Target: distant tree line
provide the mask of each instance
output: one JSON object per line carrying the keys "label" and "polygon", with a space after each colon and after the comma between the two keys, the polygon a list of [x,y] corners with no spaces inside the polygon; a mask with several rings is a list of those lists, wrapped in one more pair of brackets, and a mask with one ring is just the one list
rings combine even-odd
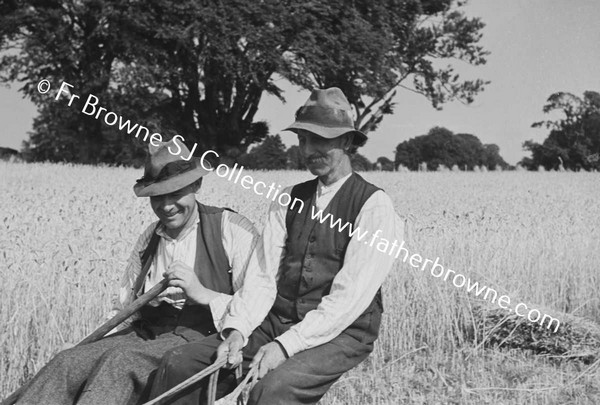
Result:
{"label": "distant tree line", "polygon": [[20,161],[21,157],[20,153],[16,150],[11,148],[4,147],[0,147],[0,160],[9,161]]}
{"label": "distant tree line", "polygon": [[401,143],[396,147],[395,167],[403,166],[411,170],[417,170],[425,163],[427,170],[434,171],[444,167],[450,169],[455,166],[462,170],[472,170],[476,167],[484,167],[490,170],[505,169],[509,166],[499,154],[499,147],[494,144],[482,144],[476,136],[469,134],[454,134],[448,129],[441,127],[434,127],[425,135],[421,135]]}
{"label": "distant tree line", "polygon": [[[287,150],[279,135],[274,136],[267,136],[264,141],[239,157],[238,162],[249,169],[260,170],[305,170],[305,162],[300,153],[299,146],[293,145]],[[365,171],[374,170],[376,166],[365,157],[358,153],[351,155],[351,162],[354,170],[359,171]]]}
{"label": "distant tree line", "polygon": [[[361,171],[379,170],[386,171],[393,171],[401,166],[411,170],[419,170],[420,166],[426,165],[427,170],[435,171],[445,167],[449,169],[456,166],[461,170],[476,170],[481,167],[491,170],[500,169],[506,169],[510,167],[499,154],[499,149],[495,144],[483,145],[476,136],[467,134],[454,134],[446,128],[436,127],[431,129],[427,135],[418,136],[397,145],[395,162],[386,157],[379,157],[374,163],[359,153],[351,155],[351,162],[354,170]],[[238,161],[247,168],[259,170],[305,170],[305,163],[296,144],[286,149],[279,135],[269,136],[261,143],[239,157]]]}
{"label": "distant tree line", "polygon": [[550,133],[542,143],[538,143],[531,140],[524,142],[523,148],[531,153],[531,157],[527,157],[521,160],[520,164],[530,170],[538,170],[542,167],[546,170],[570,170],[574,171],[585,170],[600,170],[600,93],[593,91],[585,91],[582,98],[567,92],[560,92],[552,94],[543,108],[544,113],[559,112],[562,118],[533,123],[532,127],[544,127],[549,129]]}

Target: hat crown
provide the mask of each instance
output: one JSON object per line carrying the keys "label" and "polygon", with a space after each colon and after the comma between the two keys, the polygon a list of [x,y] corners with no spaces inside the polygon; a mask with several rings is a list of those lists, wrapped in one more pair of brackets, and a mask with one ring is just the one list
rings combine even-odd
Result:
{"label": "hat crown", "polygon": [[[182,142],[178,143],[176,141],[177,136],[167,142],[155,144],[151,142],[148,149],[149,153],[146,159],[144,170],[144,176],[138,180],[134,186],[134,192],[139,197],[148,197],[168,194],[181,189],[193,183],[201,177],[209,173],[213,170],[208,162],[203,162],[202,158],[193,157],[189,150]],[[196,150],[197,143],[193,149]],[[182,156],[188,156],[184,159]]]}
{"label": "hat crown", "polygon": [[347,111],[351,114],[351,107],[346,97],[340,89],[336,87],[325,89],[317,89],[313,90],[309,99],[305,105],[306,106],[312,105],[321,107],[322,108],[333,108]]}
{"label": "hat crown", "polygon": [[336,87],[324,89],[317,89],[313,90],[309,98],[304,105],[296,113],[295,122],[285,129],[290,131],[297,132],[302,130],[311,132],[319,136],[330,139],[349,133],[353,134],[353,143],[358,146],[363,146],[367,139],[366,135],[360,131],[355,129],[352,106],[348,101],[342,90]]}
{"label": "hat crown", "polygon": [[304,106],[299,109],[296,114],[296,121],[329,128],[335,128],[346,129],[349,131],[354,131],[354,124],[352,116],[352,110],[350,104],[343,93],[339,88],[334,87],[326,89],[317,89],[313,91]]}
{"label": "hat crown", "polygon": [[[180,162],[184,159],[181,159],[180,155],[186,156],[190,154],[189,150],[183,143],[179,144],[175,142],[174,138],[166,142],[161,142],[157,145],[153,145],[152,141],[149,145],[149,153],[146,159],[144,173],[144,178],[148,180],[152,179],[156,179],[167,164],[175,162]],[[180,154],[173,154],[171,151],[171,147],[177,148],[181,148]]]}

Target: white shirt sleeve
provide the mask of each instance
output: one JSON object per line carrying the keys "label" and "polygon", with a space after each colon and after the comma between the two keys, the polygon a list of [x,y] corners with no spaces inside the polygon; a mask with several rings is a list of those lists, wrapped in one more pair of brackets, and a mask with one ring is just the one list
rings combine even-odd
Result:
{"label": "white shirt sleeve", "polygon": [[[242,215],[230,211],[224,210],[222,217],[222,242],[231,268],[233,291],[237,291],[242,287],[250,256],[258,241],[259,237],[258,232],[251,221]],[[210,301],[209,306],[215,326],[219,333],[222,329],[222,321],[232,299],[231,295],[221,293],[216,297]]]}
{"label": "white shirt sleeve", "polygon": [[[273,201],[270,206],[264,230],[251,256],[245,276],[242,288],[235,293],[222,325],[223,329],[235,329],[241,332],[246,344],[249,336],[255,328],[260,325],[273,305],[277,293],[276,279],[280,261],[284,253],[286,234],[285,219],[287,207]],[[281,192],[291,193],[291,186]]]}
{"label": "white shirt sleeve", "polygon": [[[324,297],[316,309],[309,311],[303,320],[275,339],[281,343],[289,356],[330,341],[355,321],[367,308],[393,266],[394,255],[389,253],[389,246],[395,240],[401,244],[403,237],[403,222],[395,212],[391,199],[381,190],[374,193],[364,204],[355,221],[355,227],[359,227],[364,237],[359,241],[356,233],[350,240],[344,258],[344,264],[334,279],[330,293]],[[365,236],[364,231],[370,231]]]}

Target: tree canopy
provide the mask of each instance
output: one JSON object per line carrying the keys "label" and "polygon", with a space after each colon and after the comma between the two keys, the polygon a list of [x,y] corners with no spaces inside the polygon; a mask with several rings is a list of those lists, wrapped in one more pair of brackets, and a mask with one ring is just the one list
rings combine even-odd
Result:
{"label": "tree canopy", "polygon": [[377,159],[375,163],[375,167],[379,170],[386,171],[394,171],[394,162],[389,159],[390,158],[384,157],[382,156]]}
{"label": "tree canopy", "polygon": [[247,153],[239,157],[239,162],[248,169],[263,170],[281,170],[287,168],[288,160],[286,149],[279,135],[267,136],[264,141],[260,144],[254,147]]}
{"label": "tree canopy", "polygon": [[436,170],[442,165],[450,169],[456,164],[460,170],[473,170],[475,166],[483,166],[491,170],[499,168],[505,169],[509,166],[500,155],[498,146],[494,144],[482,144],[476,136],[469,134],[454,134],[448,129],[441,127],[433,127],[427,135],[422,135],[403,142],[397,146],[395,162],[396,166],[402,165],[411,170],[418,170],[420,163],[426,163],[428,170]]}
{"label": "tree canopy", "polygon": [[[234,159],[244,154],[249,146],[264,139],[269,133],[267,123],[254,120],[262,95],[266,92],[285,100],[277,81],[280,77],[305,88],[338,86],[346,93],[355,110],[356,127],[366,132],[376,127],[387,113],[392,113],[394,92],[399,85],[422,94],[437,108],[450,99],[458,99],[468,104],[487,83],[481,79],[465,80],[453,71],[452,62],[458,60],[477,65],[484,63],[487,52],[478,44],[484,24],[477,18],[467,17],[462,10],[463,2],[451,0],[390,0],[270,1],[252,2],[237,0],[202,1],[182,0],[145,1],[89,0],[44,1],[25,0],[0,3],[0,82],[23,82],[22,92],[34,101],[39,109],[28,146],[29,156],[36,160],[62,160],[86,163],[98,162],[135,164],[141,161],[145,145],[134,137],[78,111],[90,93],[99,98],[101,105],[168,138],[180,133],[191,148],[197,142],[199,151],[211,149]],[[36,86],[41,79],[48,79],[55,89],[63,81],[70,83],[81,97],[70,110],[49,96],[37,93]]]}
{"label": "tree canopy", "polygon": [[286,152],[287,160],[287,164],[286,168],[293,170],[303,170],[306,168],[304,159],[301,154],[299,147],[296,145],[292,145]]}
{"label": "tree canopy", "polygon": [[369,161],[369,159],[359,153],[355,153],[350,156],[350,159],[353,170],[358,171],[369,171],[373,169],[373,163]]}
{"label": "tree canopy", "polygon": [[532,157],[524,158],[521,162],[522,166],[534,171],[541,166],[548,170],[556,169],[575,170],[600,170],[600,93],[593,91],[585,91],[582,98],[567,92],[560,92],[552,94],[543,108],[544,113],[559,112],[561,117],[557,119],[538,122],[531,125],[535,127],[546,127],[551,131],[542,144],[529,140],[523,143],[523,148],[531,153]]}

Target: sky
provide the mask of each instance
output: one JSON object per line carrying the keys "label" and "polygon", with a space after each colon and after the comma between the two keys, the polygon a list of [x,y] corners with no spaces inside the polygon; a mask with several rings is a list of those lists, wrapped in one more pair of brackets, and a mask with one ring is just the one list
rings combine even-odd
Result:
{"label": "sky", "polygon": [[[469,133],[477,136],[484,144],[493,143],[500,147],[500,154],[509,164],[515,164],[528,153],[522,150],[522,143],[530,139],[540,142],[547,136],[547,130],[531,128],[531,123],[549,118],[541,112],[546,100],[553,92],[564,91],[581,96],[585,90],[600,91],[600,0],[470,0],[465,9],[467,15],[480,17],[486,25],[480,44],[490,52],[487,64],[474,68],[460,61],[453,62],[457,72],[464,74],[464,78],[481,78],[492,82],[477,96],[473,104],[465,105],[457,101],[445,104],[442,111],[435,110],[425,97],[400,88],[395,98],[394,114],[386,116],[377,130],[369,133],[369,142],[359,151],[372,161],[383,155],[393,160],[395,147],[401,142],[426,133],[434,126],[443,126],[456,133]],[[26,139],[36,112],[35,106],[19,94],[16,84],[8,88],[0,87],[0,146],[20,149],[22,141]],[[282,80],[277,83],[285,90],[286,104],[272,96],[264,95],[255,118],[267,120],[273,134],[279,133],[288,147],[296,142],[295,134],[280,131],[292,122],[295,110],[307,100],[309,92],[292,86]]]}

